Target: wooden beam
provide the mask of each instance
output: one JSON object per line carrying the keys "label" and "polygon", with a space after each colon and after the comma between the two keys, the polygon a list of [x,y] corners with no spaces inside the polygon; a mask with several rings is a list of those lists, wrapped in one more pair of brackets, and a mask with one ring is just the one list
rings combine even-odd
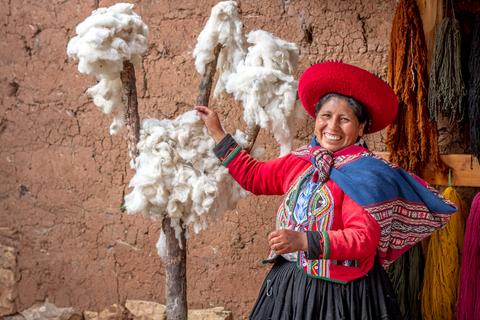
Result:
{"label": "wooden beam", "polygon": [[[480,164],[478,159],[469,154],[450,154],[446,155],[441,155],[441,159],[447,166],[451,168],[451,180],[452,186],[476,187],[480,187]],[[429,183],[433,185],[441,185],[448,186],[448,175],[433,171],[427,167],[427,168],[420,176]],[[376,154],[389,161],[389,152],[373,152]]]}

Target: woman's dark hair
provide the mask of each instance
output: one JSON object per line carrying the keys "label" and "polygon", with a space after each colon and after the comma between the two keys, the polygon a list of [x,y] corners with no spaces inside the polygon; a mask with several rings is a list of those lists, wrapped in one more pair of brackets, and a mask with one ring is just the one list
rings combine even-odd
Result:
{"label": "woman's dark hair", "polygon": [[366,123],[365,124],[364,132],[367,133],[370,125],[370,118],[367,109],[358,101],[351,97],[336,93],[329,93],[322,97],[317,104],[315,108],[315,112],[317,115],[319,111],[325,103],[332,98],[336,97],[337,98],[342,99],[347,102],[357,118],[360,124]]}

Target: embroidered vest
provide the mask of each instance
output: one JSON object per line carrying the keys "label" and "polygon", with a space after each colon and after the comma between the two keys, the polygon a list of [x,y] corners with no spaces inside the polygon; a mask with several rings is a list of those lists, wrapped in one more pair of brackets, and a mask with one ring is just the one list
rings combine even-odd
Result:
{"label": "embroidered vest", "polygon": [[[315,171],[315,167],[311,166],[305,172],[301,174],[290,188],[284,198],[277,212],[276,225],[276,229],[288,229],[298,231],[315,231],[330,230],[333,222],[334,214],[334,204],[333,197],[329,189],[325,184],[321,184],[314,190],[312,195],[308,200],[307,208],[306,212],[296,212],[295,209],[302,185],[310,180]],[[297,265],[308,274],[315,277],[325,278],[329,278],[330,265],[332,261],[328,259],[311,260],[307,260],[303,251],[296,252]],[[272,250],[267,261],[274,259],[278,255]]]}

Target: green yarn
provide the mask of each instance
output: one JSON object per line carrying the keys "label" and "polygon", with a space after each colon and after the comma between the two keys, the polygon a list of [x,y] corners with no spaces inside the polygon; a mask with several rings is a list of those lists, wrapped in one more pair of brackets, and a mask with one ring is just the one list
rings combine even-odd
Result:
{"label": "green yarn", "polygon": [[462,76],[461,57],[461,36],[459,22],[454,18],[446,17],[441,22],[437,28],[431,66],[428,97],[428,107],[431,120],[437,120],[440,114],[450,118],[450,123],[461,122],[465,117],[465,108],[462,101],[466,93],[464,81]]}
{"label": "green yarn", "polygon": [[388,267],[387,272],[392,283],[403,319],[414,320],[422,320],[420,294],[423,278],[424,260],[420,244],[417,244]]}

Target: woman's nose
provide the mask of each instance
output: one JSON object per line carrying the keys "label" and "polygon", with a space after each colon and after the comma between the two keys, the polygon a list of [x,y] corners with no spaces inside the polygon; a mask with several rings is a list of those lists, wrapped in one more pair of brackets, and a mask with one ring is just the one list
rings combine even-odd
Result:
{"label": "woman's nose", "polygon": [[328,124],[328,128],[330,129],[334,129],[338,128],[339,124],[339,120],[335,118],[331,117],[333,118],[329,119]]}

